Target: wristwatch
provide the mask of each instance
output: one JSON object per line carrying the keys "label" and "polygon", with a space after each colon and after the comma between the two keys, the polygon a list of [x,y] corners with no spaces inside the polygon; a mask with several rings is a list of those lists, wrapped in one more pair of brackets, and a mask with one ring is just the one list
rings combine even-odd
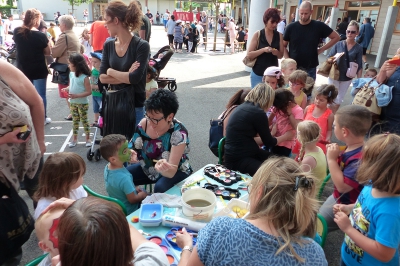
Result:
{"label": "wristwatch", "polygon": [[190,252],[194,251],[193,250],[193,247],[191,246],[184,246],[182,249],[181,253],[182,255],[183,251],[188,250]]}

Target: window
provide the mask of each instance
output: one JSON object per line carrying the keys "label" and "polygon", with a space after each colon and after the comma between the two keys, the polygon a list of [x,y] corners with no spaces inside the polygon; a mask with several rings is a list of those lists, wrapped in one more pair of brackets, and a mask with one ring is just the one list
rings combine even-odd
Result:
{"label": "window", "polygon": [[[394,33],[400,34],[400,9],[399,9],[396,19],[395,27],[394,29]],[[400,7],[400,3],[397,3],[397,6]]]}

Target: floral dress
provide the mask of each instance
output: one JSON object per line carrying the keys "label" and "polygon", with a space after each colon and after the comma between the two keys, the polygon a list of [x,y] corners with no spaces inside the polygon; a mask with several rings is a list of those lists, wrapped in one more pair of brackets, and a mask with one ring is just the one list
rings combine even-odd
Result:
{"label": "floral dress", "polygon": [[[137,153],[138,159],[144,172],[148,177],[151,180],[155,181],[161,177],[161,174],[157,172],[154,167],[155,163],[154,160],[164,159],[169,160],[170,153],[172,146],[186,145],[186,147],[178,166],[178,170],[190,175],[193,171],[189,163],[189,159],[188,154],[190,150],[189,145],[190,142],[188,136],[188,132],[184,125],[174,118],[170,128],[167,132],[155,139],[150,138],[147,134],[145,129],[139,124],[137,127],[131,142],[133,143],[133,148]],[[146,128],[147,126],[147,120],[146,122]]]}

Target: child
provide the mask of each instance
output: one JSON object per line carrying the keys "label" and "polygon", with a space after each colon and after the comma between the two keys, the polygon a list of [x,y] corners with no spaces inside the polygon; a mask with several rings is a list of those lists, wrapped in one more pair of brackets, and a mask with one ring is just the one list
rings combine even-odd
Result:
{"label": "child", "polygon": [[53,208],[45,213],[39,216],[35,223],[35,230],[38,240],[39,240],[38,245],[46,254],[48,251],[48,255],[37,265],[40,266],[52,266],[51,260],[53,257],[59,255],[58,244],[58,238],[57,229],[60,217],[63,213],[65,209],[61,208]]}
{"label": "child", "polygon": [[285,88],[288,88],[289,86],[289,81],[288,79],[291,74],[296,70],[297,70],[297,63],[294,59],[288,58],[281,60],[281,70],[285,80]]}
{"label": "child", "polygon": [[80,39],[81,39],[81,43],[84,47],[84,51],[83,54],[85,54],[89,59],[90,57],[90,53],[92,52],[92,48],[89,42],[90,37],[89,36],[89,30],[85,28],[82,33]]}
{"label": "child", "polygon": [[375,69],[367,69],[364,75],[364,78],[373,78],[377,76],[377,70]]}
{"label": "child", "polygon": [[34,196],[38,203],[36,210],[35,208],[34,218],[37,219],[45,208],[54,201],[63,197],[74,199],[79,199],[83,197],[87,197],[87,193],[82,186],[83,182],[83,176],[86,170],[86,166],[84,161],[78,154],[70,152],[58,152],[50,155],[45,162],[39,179],[38,188]]}
{"label": "child", "polygon": [[191,53],[192,50],[194,37],[193,30],[190,26],[188,30],[189,31],[187,35],[185,37],[188,41],[188,51]]}
{"label": "child", "polygon": [[82,55],[77,53],[73,53],[69,56],[70,80],[69,86],[63,90],[69,93],[70,105],[71,112],[72,116],[73,126],[73,140],[69,144],[69,148],[75,147],[77,144],[78,133],[79,125],[79,121],[81,121],[83,125],[86,136],[86,147],[91,147],[90,132],[90,127],[87,114],[89,106],[88,96],[92,93],[89,79],[91,72]]}
{"label": "child", "polygon": [[138,209],[141,201],[146,198],[147,194],[146,191],[142,191],[138,186],[136,188],[133,182],[133,178],[129,171],[125,168],[123,164],[131,160],[131,154],[136,157],[136,153],[128,148],[128,142],[124,136],[117,134],[111,134],[104,137],[100,143],[100,151],[103,158],[109,162],[104,169],[104,177],[106,190],[110,197],[116,198],[123,202],[126,207],[128,215]]}
{"label": "child", "polygon": [[334,186],[333,194],[324,202],[319,211],[326,221],[328,226],[328,231],[338,230],[338,225],[334,222],[333,205],[337,203],[342,204],[351,204],[355,203],[359,194],[363,187],[359,184],[355,178],[361,156],[361,151],[364,144],[364,138],[370,127],[372,122],[371,114],[366,107],[355,105],[349,105],[340,108],[334,117],[334,131],[337,139],[345,143],[347,147],[342,154],[337,143],[327,145],[327,160],[328,166]]}
{"label": "child", "polygon": [[51,35],[51,39],[54,45],[56,42],[56,35],[55,28],[56,24],[52,22],[50,22],[50,27],[47,31],[47,33],[48,33]]}
{"label": "child", "polygon": [[319,141],[321,129],[317,123],[313,121],[306,120],[299,123],[297,127],[297,138],[301,145],[301,149],[298,157],[302,170],[306,172],[311,172],[318,180],[317,189],[319,189],[319,185],[323,182],[327,172],[327,167],[326,158],[324,153],[321,148],[317,146],[317,142]]}
{"label": "child", "polygon": [[281,72],[281,69],[278,67],[269,67],[264,71],[263,82],[264,82],[268,85],[274,90],[275,90],[284,86],[284,82],[285,82]]}
{"label": "child", "polygon": [[90,126],[95,126],[98,122],[100,109],[102,105],[102,93],[100,92],[99,85],[99,74],[100,66],[102,58],[102,54],[98,52],[94,52],[96,53],[90,53],[91,57],[91,60],[93,68],[92,68],[90,81],[92,93],[93,106],[94,118],[94,123]]}
{"label": "child", "polygon": [[295,101],[303,110],[306,106],[307,101],[307,97],[306,95],[302,90],[302,89],[305,85],[307,80],[307,73],[304,71],[300,70],[296,70],[291,74],[290,75],[288,79],[289,81],[289,89],[293,94],[295,98]]}
{"label": "child", "polygon": [[149,97],[152,92],[158,89],[158,85],[156,81],[154,80],[157,78],[158,74],[156,69],[148,64],[147,66],[146,83],[146,88],[145,86],[146,92],[146,99],[150,98]]}
{"label": "child", "polygon": [[335,218],[334,219],[342,231],[346,234],[342,245],[341,256],[342,261],[348,266],[355,265],[367,265],[399,265],[399,258],[398,249],[400,242],[400,190],[399,183],[400,172],[399,168],[400,148],[400,136],[393,134],[381,134],[373,137],[366,142],[363,151],[363,157],[357,173],[357,180],[365,186],[359,196],[355,204],[348,205],[338,204],[334,205]]}
{"label": "child", "polygon": [[[293,94],[289,91],[285,89],[279,89],[275,91],[275,98],[273,104],[273,110],[269,118],[269,122],[271,125],[273,124],[271,135],[277,137],[282,136],[286,134],[291,134],[293,139],[281,142],[272,148],[272,153],[283,156],[289,157],[294,143],[296,133],[295,132],[298,123],[303,120],[303,110],[294,102],[294,98]],[[272,122],[275,116],[276,120],[274,124]]]}

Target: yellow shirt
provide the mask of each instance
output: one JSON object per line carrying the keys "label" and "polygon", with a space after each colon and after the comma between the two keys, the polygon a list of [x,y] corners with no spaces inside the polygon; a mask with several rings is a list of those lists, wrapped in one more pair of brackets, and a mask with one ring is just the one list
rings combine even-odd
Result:
{"label": "yellow shirt", "polygon": [[56,37],[55,31],[53,27],[49,27],[51,28],[47,29],[47,31],[52,37],[52,39],[53,37],[55,41]]}
{"label": "yellow shirt", "polygon": [[317,185],[317,191],[319,190],[320,186],[322,183],[327,174],[327,164],[325,155],[323,151],[320,147],[317,146],[318,150],[318,152],[312,152],[306,153],[305,152],[304,157],[309,156],[313,157],[316,161],[316,167],[310,172],[318,179],[319,183]]}

